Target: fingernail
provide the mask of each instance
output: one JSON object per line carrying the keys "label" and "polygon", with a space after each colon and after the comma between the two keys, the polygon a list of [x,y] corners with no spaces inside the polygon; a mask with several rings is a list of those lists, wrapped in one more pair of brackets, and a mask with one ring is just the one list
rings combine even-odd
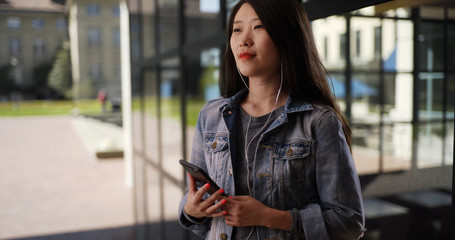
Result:
{"label": "fingernail", "polygon": [[210,184],[208,182],[204,187],[208,189],[209,187],[210,189]]}
{"label": "fingernail", "polygon": [[232,196],[228,196],[228,198],[232,198]]}
{"label": "fingernail", "polygon": [[221,204],[225,204],[226,202],[225,198],[224,200],[223,198],[221,201]]}
{"label": "fingernail", "polygon": [[224,189],[220,189],[219,191],[221,194],[224,193]]}
{"label": "fingernail", "polygon": [[227,213],[227,211],[223,211],[223,215],[226,215]]}

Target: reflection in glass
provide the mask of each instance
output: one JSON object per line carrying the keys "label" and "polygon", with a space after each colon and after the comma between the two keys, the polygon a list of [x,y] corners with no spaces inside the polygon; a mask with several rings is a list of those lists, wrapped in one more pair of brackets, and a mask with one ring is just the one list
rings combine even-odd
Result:
{"label": "reflection in glass", "polygon": [[444,164],[447,165],[453,165],[454,157],[453,159],[454,154],[453,149],[454,151],[454,130],[453,111],[453,107],[452,109],[452,118],[447,124],[446,122],[445,135],[444,143],[445,141],[444,151]]}
{"label": "reflection in glass", "polygon": [[[414,68],[413,69],[414,56],[414,52],[413,48],[414,44],[413,38],[414,34],[413,30],[414,26],[412,21],[408,20],[397,20],[394,21],[396,32],[396,37],[394,40],[396,41],[394,49],[395,53],[393,51],[388,55],[383,56],[385,61],[389,59],[395,57],[396,61],[396,71],[401,72],[412,72]],[[390,38],[389,34],[393,33],[390,30],[386,32],[384,29],[383,34],[384,38]],[[394,70],[386,67],[389,67],[388,62],[384,62],[384,66],[386,71],[392,71]],[[383,51],[383,54],[387,54],[389,52]],[[385,20],[384,19],[385,23],[392,20]]]}
{"label": "reflection in glass", "polygon": [[382,138],[383,150],[382,154],[383,164],[383,171],[386,172],[398,171],[403,170],[407,170],[411,168],[412,138],[412,125],[407,123],[394,123],[394,124],[383,126],[383,133]]}
{"label": "reflection in glass", "polygon": [[160,116],[161,142],[160,142],[162,162],[162,169],[176,179],[183,180],[183,170],[177,161],[183,158],[182,147],[183,138],[182,137],[182,120],[180,100],[181,91],[182,91],[180,82],[179,67],[180,64],[177,58],[174,58],[163,61],[161,73],[160,92]]}
{"label": "reflection in glass", "polygon": [[379,86],[379,76],[376,74],[370,74],[358,73],[353,75],[353,77],[351,80],[351,95],[353,100],[352,105],[352,114],[353,122],[357,124],[379,124],[379,117],[380,109],[377,108],[381,104],[379,96],[380,91]]}
{"label": "reflection in glass", "polygon": [[[202,107],[208,100],[216,98],[220,96],[219,87],[218,88],[219,72],[221,51],[220,48],[207,48],[189,55],[188,58],[188,62],[186,71],[187,75],[187,82],[186,89],[187,99],[186,104],[187,138],[187,153],[191,152],[192,141],[194,130],[199,112]],[[191,156],[186,156],[187,160]]]}
{"label": "reflection in glass", "polygon": [[381,26],[381,20],[377,18],[352,17],[351,22],[351,60],[353,69],[358,70],[378,70],[380,67],[380,62],[378,57],[376,53],[379,50],[375,48],[374,42],[380,40],[380,32],[377,31]]}
{"label": "reflection in glass", "polygon": [[142,31],[141,35],[142,37],[141,42],[143,50],[143,58],[147,58],[155,56],[156,52],[156,36],[155,32],[156,32],[155,28],[156,24],[155,17],[156,11],[155,13],[154,1],[142,1],[141,9],[142,19],[141,23],[142,28],[141,31]]}
{"label": "reflection in glass", "polygon": [[179,39],[178,28],[179,30],[178,21],[178,0],[166,0],[164,1],[159,1],[160,6],[159,27],[158,31],[159,35],[160,42],[159,51],[164,52],[174,49],[178,48]]}
{"label": "reflection in glass", "polygon": [[[447,48],[446,54],[449,53],[455,53],[455,24],[447,24],[448,28],[448,37],[447,41],[448,45],[448,50]],[[448,69],[455,70],[455,54],[448,54]],[[455,9],[454,12],[455,14]]]}
{"label": "reflection in glass", "polygon": [[357,170],[359,174],[370,174],[379,172],[380,168],[379,153],[379,128],[377,125],[359,124],[351,124],[352,134],[352,151]]}
{"label": "reflection in glass", "polygon": [[425,168],[432,167],[441,166],[443,162],[442,155],[443,151],[443,126],[441,123],[431,122],[423,123],[417,126],[418,130],[418,137],[417,141],[418,145],[417,150],[417,164],[418,168]]}
{"label": "reflection in glass", "polygon": [[[346,18],[339,16],[333,16],[328,18],[312,21],[312,27],[316,43],[318,46],[319,53],[322,54],[323,58],[321,57],[322,61],[326,68],[330,71],[340,70],[344,69],[345,65],[345,48],[346,40],[345,36],[346,30]],[[326,41],[327,43],[327,47],[324,47],[322,44]]]}
{"label": "reflection in glass", "polygon": [[444,31],[442,23],[428,22],[421,22],[421,33],[418,37],[419,41],[419,46],[418,50],[420,55],[419,69],[426,72],[443,71],[444,67]]}
{"label": "reflection in glass", "polygon": [[144,106],[144,113],[145,111],[143,122],[144,130],[144,137],[140,140],[144,141],[145,148],[144,149],[145,154],[148,160],[154,162],[152,163],[158,164],[159,160],[159,126],[157,118],[158,116],[158,96],[157,85],[158,87],[156,72],[157,71],[151,70],[144,72],[144,87],[145,91]]}
{"label": "reflection in glass", "polygon": [[443,101],[444,94],[442,94],[444,91],[443,84],[444,74],[439,72],[439,73],[430,72],[428,73],[419,73],[419,118],[424,121],[427,120],[438,119],[442,119]]}

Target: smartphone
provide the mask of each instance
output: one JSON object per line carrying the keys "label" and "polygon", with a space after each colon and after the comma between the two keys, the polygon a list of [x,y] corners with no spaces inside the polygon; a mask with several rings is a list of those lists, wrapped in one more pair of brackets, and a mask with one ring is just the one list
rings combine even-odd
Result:
{"label": "smartphone", "polygon": [[[179,160],[179,162],[184,168],[193,178],[194,180],[203,184],[209,183],[210,187],[207,192],[210,194],[214,193],[220,189],[218,185],[212,180],[204,170],[195,165],[183,160]],[[224,192],[222,196],[227,196]]]}

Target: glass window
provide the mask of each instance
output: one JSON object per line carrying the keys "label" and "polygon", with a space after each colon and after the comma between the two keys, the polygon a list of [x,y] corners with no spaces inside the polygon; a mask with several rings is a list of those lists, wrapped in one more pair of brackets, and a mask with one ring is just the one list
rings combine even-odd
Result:
{"label": "glass window", "polygon": [[120,32],[120,27],[119,29],[118,27],[114,29],[113,36],[114,34],[113,38],[114,46],[116,47],[120,47],[121,43]]}
{"label": "glass window", "polygon": [[319,19],[311,22],[315,40],[318,46],[324,47],[325,41],[327,41],[327,51],[320,49],[320,54],[326,54],[322,60],[326,68],[330,71],[336,70],[340,70],[344,69],[345,65],[346,49],[346,21],[345,17],[336,16],[332,16],[324,19]]}
{"label": "glass window", "polygon": [[101,30],[97,28],[91,28],[93,29],[89,29],[88,32],[87,36],[88,38],[88,46],[91,47],[99,47],[101,44]]}
{"label": "glass window", "polygon": [[87,3],[86,10],[87,16],[95,17],[100,15],[101,9],[100,5],[96,3],[89,3],[88,5]]}
{"label": "glass window", "polygon": [[[149,161],[158,164],[159,160],[159,143],[160,137],[158,133],[160,133],[160,129],[158,123],[158,94],[158,82],[155,70],[147,70],[144,74],[143,88],[137,87],[138,91],[144,91],[143,94],[145,95],[144,100],[144,108],[145,114],[143,119],[144,123],[140,125],[145,127],[142,129],[138,130],[144,132],[142,139],[141,138],[139,142],[143,144],[143,151]],[[139,136],[142,133],[138,133]]]}
{"label": "glass window", "polygon": [[42,39],[35,39],[33,42],[33,49],[34,57],[37,58],[43,58],[45,55],[45,41]]}
{"label": "glass window", "polygon": [[452,113],[452,119],[446,123],[446,127],[445,131],[446,133],[445,137],[444,158],[444,164],[447,165],[453,165],[454,157],[453,159],[454,154],[453,149],[454,151],[454,131],[453,112],[453,106],[452,109],[451,115]]}
{"label": "glass window", "polygon": [[346,59],[346,46],[347,38],[346,33],[341,33],[343,34],[339,35],[339,45],[340,59]]}
{"label": "glass window", "polygon": [[431,167],[442,166],[443,162],[442,155],[443,157],[443,127],[442,123],[434,122],[428,122],[417,125],[418,130],[417,149],[417,168],[426,168]]}
{"label": "glass window", "polygon": [[182,133],[183,125],[182,127],[181,98],[182,90],[180,81],[179,68],[180,64],[177,58],[173,58],[162,62],[162,67],[160,83],[160,99],[161,107],[160,105],[161,129],[162,134],[161,137],[161,147],[163,166],[163,170],[167,172],[180,181],[183,181],[183,170],[177,160],[184,158],[182,146],[183,139]]}
{"label": "glass window", "polygon": [[382,33],[381,35],[382,30],[381,26],[379,26],[374,28],[374,59],[376,60],[380,60],[381,56],[381,45]]}
{"label": "glass window", "polygon": [[413,39],[413,25],[412,21],[406,20],[402,20],[384,19],[382,22],[382,51],[383,67],[384,71],[389,72],[413,72],[414,53],[413,46],[414,46]]}
{"label": "glass window", "polygon": [[33,19],[31,23],[32,28],[38,30],[42,29],[43,27],[44,29],[44,20],[39,18],[35,19]]}
{"label": "glass window", "polygon": [[329,87],[330,85],[333,94],[335,94],[338,103],[342,112],[345,112],[346,108],[346,104],[345,99],[346,95],[345,82],[345,75],[342,73],[329,72],[331,82],[329,82]]}
{"label": "glass window", "polygon": [[[144,58],[154,57],[156,53],[156,28],[155,13],[156,15],[155,9],[152,4],[152,1],[147,1],[142,3],[147,6],[144,6],[142,16],[142,20],[140,23],[142,28],[140,30],[142,34],[138,35],[142,37],[141,42],[143,48],[142,53]],[[147,5],[144,3],[149,2]]]}
{"label": "glass window", "polygon": [[455,100],[455,73],[451,73],[449,74],[448,75],[448,81],[446,91],[447,102],[446,105],[447,112],[446,113],[446,118],[453,121],[454,120]]}
{"label": "glass window", "polygon": [[[206,101],[220,96],[219,87],[218,87],[221,50],[220,48],[207,48],[200,51],[196,51],[187,56],[186,72],[187,74],[186,79],[187,83],[185,85],[186,103],[186,115],[187,153],[190,154],[194,130],[199,112]],[[189,159],[189,155],[185,159]]]}
{"label": "glass window", "polygon": [[61,31],[66,30],[67,24],[65,19],[61,18],[59,19],[57,19],[56,24],[56,28]]}
{"label": "glass window", "polygon": [[221,30],[220,14],[220,10],[219,1],[209,0],[192,0],[186,1],[185,16],[185,21],[186,33],[188,42],[196,41],[202,38],[210,36],[215,34]]}
{"label": "glass window", "polygon": [[328,38],[326,37],[324,37],[323,48],[323,59],[325,62],[328,58]]}
{"label": "glass window", "polygon": [[[384,119],[384,121],[389,122],[409,122],[412,120],[413,112],[413,90],[414,86],[413,81],[413,75],[409,73],[400,73],[396,74],[386,74],[385,77],[384,90],[385,104],[384,108],[386,112]],[[391,94],[392,91],[395,94]]]}
{"label": "glass window", "polygon": [[354,32],[356,33],[355,36],[355,55],[356,57],[360,57],[361,55],[361,31],[357,30],[359,31]]}
{"label": "glass window", "polygon": [[160,1],[160,14],[159,21],[160,19],[159,30],[159,34],[160,42],[159,51],[164,52],[176,49],[178,46],[179,41],[178,28],[179,30],[178,23],[178,17],[177,12],[178,0],[167,0],[165,1]]}
{"label": "glass window", "polygon": [[396,171],[407,170],[411,168],[412,152],[412,141],[413,143],[412,134],[412,124],[408,123],[393,123],[382,126],[382,145],[383,143],[382,155],[383,163],[382,168],[384,172],[389,172]]}
{"label": "glass window", "polygon": [[96,63],[92,63],[89,68],[89,75],[92,81],[99,82],[102,78],[102,67],[100,62],[94,62]]}
{"label": "glass window", "polygon": [[448,59],[448,69],[454,71],[455,71],[455,54],[447,54],[450,53],[455,53],[455,24],[448,24],[448,33],[447,37],[448,37],[447,41],[448,45],[448,48],[446,52]]}
{"label": "glass window", "polygon": [[9,40],[9,51],[11,56],[15,56],[21,54],[21,40],[18,38],[13,38]]}
{"label": "glass window", "polygon": [[[380,69],[380,59],[378,53],[380,52],[381,34],[381,20],[377,18],[353,17],[351,19],[351,49],[351,61],[353,69],[360,70],[374,70],[376,71]],[[389,33],[383,33],[386,34],[391,34]]]}
{"label": "glass window", "polygon": [[9,17],[7,20],[7,27],[10,29],[19,29],[21,26],[21,19],[18,17]]}
{"label": "glass window", "polygon": [[424,121],[429,120],[438,119],[442,119],[443,101],[443,94],[444,90],[443,85],[444,74],[440,72],[437,73],[433,72],[423,72],[419,74],[419,118]]}
{"label": "glass window", "polygon": [[379,96],[380,96],[379,81],[379,74],[358,73],[354,73],[351,82],[352,114],[353,122],[357,124],[379,124],[379,119],[380,109],[377,107],[381,104]]}
{"label": "glass window", "polygon": [[377,125],[373,125],[351,124],[352,134],[352,152],[353,158],[355,162],[357,170],[359,174],[367,174],[378,173],[380,169],[381,165],[379,151],[379,128]]}
{"label": "glass window", "polygon": [[112,8],[112,16],[116,17],[120,16],[120,6],[118,5],[114,5]]}
{"label": "glass window", "polygon": [[419,46],[418,50],[420,55],[419,69],[426,72],[441,71],[444,69],[444,28],[442,23],[430,22],[421,22],[421,33],[418,38],[419,42],[418,41]]}

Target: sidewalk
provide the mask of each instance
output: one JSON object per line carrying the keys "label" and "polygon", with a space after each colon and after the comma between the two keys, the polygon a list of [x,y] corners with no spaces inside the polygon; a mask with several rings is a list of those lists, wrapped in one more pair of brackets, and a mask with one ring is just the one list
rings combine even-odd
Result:
{"label": "sidewalk", "polygon": [[[61,236],[61,239],[68,239],[65,233],[89,232],[108,233],[102,230],[117,228],[126,230],[127,234],[122,239],[132,239],[133,212],[132,193],[132,187],[126,187],[123,158],[104,160],[98,160],[94,154],[96,148],[95,144],[105,138],[111,138],[121,142],[118,138],[121,137],[121,128],[103,125],[93,120],[80,117],[62,116],[44,117],[0,118],[0,239],[10,239],[24,237],[35,240],[39,236]],[[97,239],[120,239],[117,231],[111,231],[117,238],[107,238],[97,237]]]}

